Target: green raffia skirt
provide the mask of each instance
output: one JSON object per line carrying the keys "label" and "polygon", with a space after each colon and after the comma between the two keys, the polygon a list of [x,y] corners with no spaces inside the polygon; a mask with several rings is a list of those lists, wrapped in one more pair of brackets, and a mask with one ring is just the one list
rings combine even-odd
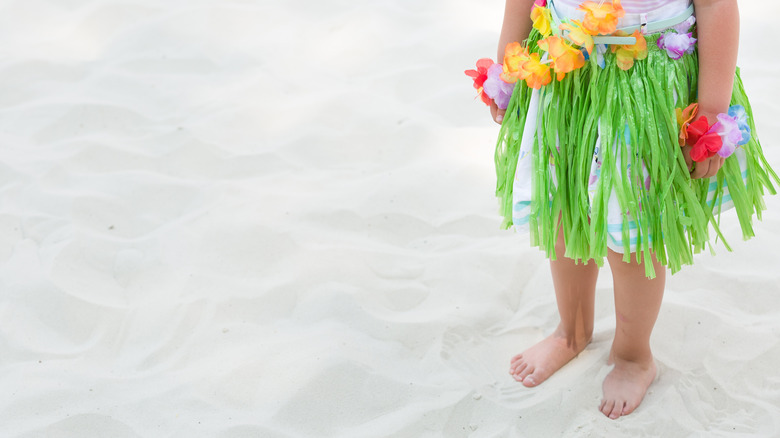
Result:
{"label": "green raffia skirt", "polygon": [[[530,231],[532,245],[540,247],[552,260],[561,255],[584,263],[592,259],[601,266],[609,248],[624,254],[624,260],[630,261],[632,252],[640,263],[653,255],[674,273],[693,261],[693,256],[718,237],[730,251],[719,227],[721,212],[734,207],[745,239],[755,236],[751,221],[765,209],[763,197],[766,192],[773,194],[780,181],[765,159],[757,137],[750,106],[738,70],[735,76],[731,103],[744,106],[748,114],[753,138],[728,158],[716,177],[692,180],[678,143],[678,129],[675,108],[683,108],[696,101],[698,68],[697,52],[685,55],[679,60],[670,59],[655,43],[659,35],[648,35],[648,57],[635,63],[629,71],[620,70],[610,50],[603,55],[603,69],[592,55],[585,66],[538,90],[533,90],[520,80],[516,86],[501,128],[496,151],[497,188],[504,229],[513,226]],[[567,254],[556,254],[555,245],[560,229],[563,233]],[[529,49],[536,52],[539,33],[534,30],[528,40]],[[644,263],[647,277],[655,276],[652,263]]]}

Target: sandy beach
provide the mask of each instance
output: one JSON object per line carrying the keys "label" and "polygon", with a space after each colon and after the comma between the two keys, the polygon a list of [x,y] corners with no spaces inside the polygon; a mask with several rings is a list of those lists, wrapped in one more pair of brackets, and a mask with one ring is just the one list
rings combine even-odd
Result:
{"label": "sandy beach", "polygon": [[[480,57],[494,57],[504,2],[382,0],[355,2],[216,0],[9,0],[0,2],[0,304],[0,437],[217,437],[222,438],[403,437],[780,437],[780,284],[780,196],[766,197],[767,208],[752,240],[743,243],[736,218],[724,214],[724,229],[734,252],[719,245],[671,278],[651,342],[660,372],[639,410],[614,422],[597,411],[614,324],[611,275],[604,268],[598,281],[595,338],[583,353],[540,387],[527,390],[507,374],[510,357],[545,337],[558,323],[548,263],[526,236],[501,229],[494,192],[493,147],[498,130],[463,73]],[[780,171],[780,61],[772,54],[779,3],[743,1],[739,63],[767,160]]]}

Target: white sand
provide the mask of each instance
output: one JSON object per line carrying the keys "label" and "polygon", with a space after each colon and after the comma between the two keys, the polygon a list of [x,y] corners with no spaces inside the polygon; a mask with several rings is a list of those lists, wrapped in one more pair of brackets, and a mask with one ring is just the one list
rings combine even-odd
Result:
{"label": "white sand", "polygon": [[[780,247],[780,197],[772,197],[754,240],[740,243],[735,219],[729,227],[735,252],[698,256],[696,265],[672,277],[652,341],[661,374],[636,414],[612,422],[597,411],[614,324],[609,270],[599,280],[595,341],[578,358],[538,389],[526,390],[506,373],[509,358],[549,333],[558,321],[546,261],[522,236],[500,230],[493,193],[492,147],[497,130],[462,73],[479,57],[494,55],[503,2],[382,0],[353,2],[216,0],[8,0],[0,3],[0,380],[0,437],[343,437],[780,436],[780,273],[776,248]],[[768,159],[780,170],[780,117],[776,20],[780,13],[776,2],[743,2],[742,68]]]}

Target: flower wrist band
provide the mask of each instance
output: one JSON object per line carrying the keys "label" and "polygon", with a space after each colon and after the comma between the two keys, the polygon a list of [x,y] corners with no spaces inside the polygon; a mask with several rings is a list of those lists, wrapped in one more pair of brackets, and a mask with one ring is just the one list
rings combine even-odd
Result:
{"label": "flower wrist band", "polygon": [[710,125],[706,116],[702,116],[692,122],[698,111],[698,104],[693,103],[684,109],[677,109],[678,124],[680,125],[679,144],[683,146],[687,145],[692,147],[690,154],[692,161],[701,162],[717,154],[721,157],[726,158],[732,155],[736,148],[749,142],[752,134],[747,119],[746,109],[740,105],[734,105],[729,108],[727,113],[721,113],[717,115],[717,121]]}
{"label": "flower wrist band", "polygon": [[474,79],[474,86],[477,90],[477,96],[488,106],[492,99],[500,109],[506,109],[512,94],[515,84],[506,82],[500,78],[504,70],[503,65],[488,58],[483,58],[477,61],[476,70],[466,70],[465,74]]}

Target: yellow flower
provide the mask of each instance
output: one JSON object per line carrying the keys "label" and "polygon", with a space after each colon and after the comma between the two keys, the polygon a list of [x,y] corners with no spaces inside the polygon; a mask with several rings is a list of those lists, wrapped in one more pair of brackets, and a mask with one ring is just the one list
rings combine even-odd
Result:
{"label": "yellow flower", "polygon": [[590,1],[585,1],[578,8],[586,13],[583,22],[583,27],[592,35],[608,35],[614,33],[617,27],[618,19],[624,16],[625,12],[621,5],[620,0],[613,0],[609,3]]}
{"label": "yellow flower", "polygon": [[577,20],[572,20],[571,23],[564,23],[559,26],[561,30],[570,32],[565,36],[576,45],[586,48],[589,55],[591,54],[594,46],[594,39],[583,26],[581,21]]}
{"label": "yellow flower", "polygon": [[613,53],[616,53],[616,62],[619,68],[623,70],[628,70],[633,67],[634,60],[640,60],[645,59],[648,55],[646,40],[639,30],[636,30],[631,36],[636,37],[636,43],[632,45],[621,45],[613,46],[612,49]]}
{"label": "yellow flower", "polygon": [[531,18],[533,22],[533,28],[537,29],[542,35],[547,36],[551,35],[552,32],[551,27],[551,13],[549,9],[545,7],[537,6],[533,6],[531,13]]}
{"label": "yellow flower", "polygon": [[562,80],[565,74],[581,67],[586,63],[582,51],[566,43],[562,37],[558,36],[550,36],[538,42],[538,46],[543,50],[547,51],[549,57],[552,61],[552,68],[557,74],[557,80]]}

